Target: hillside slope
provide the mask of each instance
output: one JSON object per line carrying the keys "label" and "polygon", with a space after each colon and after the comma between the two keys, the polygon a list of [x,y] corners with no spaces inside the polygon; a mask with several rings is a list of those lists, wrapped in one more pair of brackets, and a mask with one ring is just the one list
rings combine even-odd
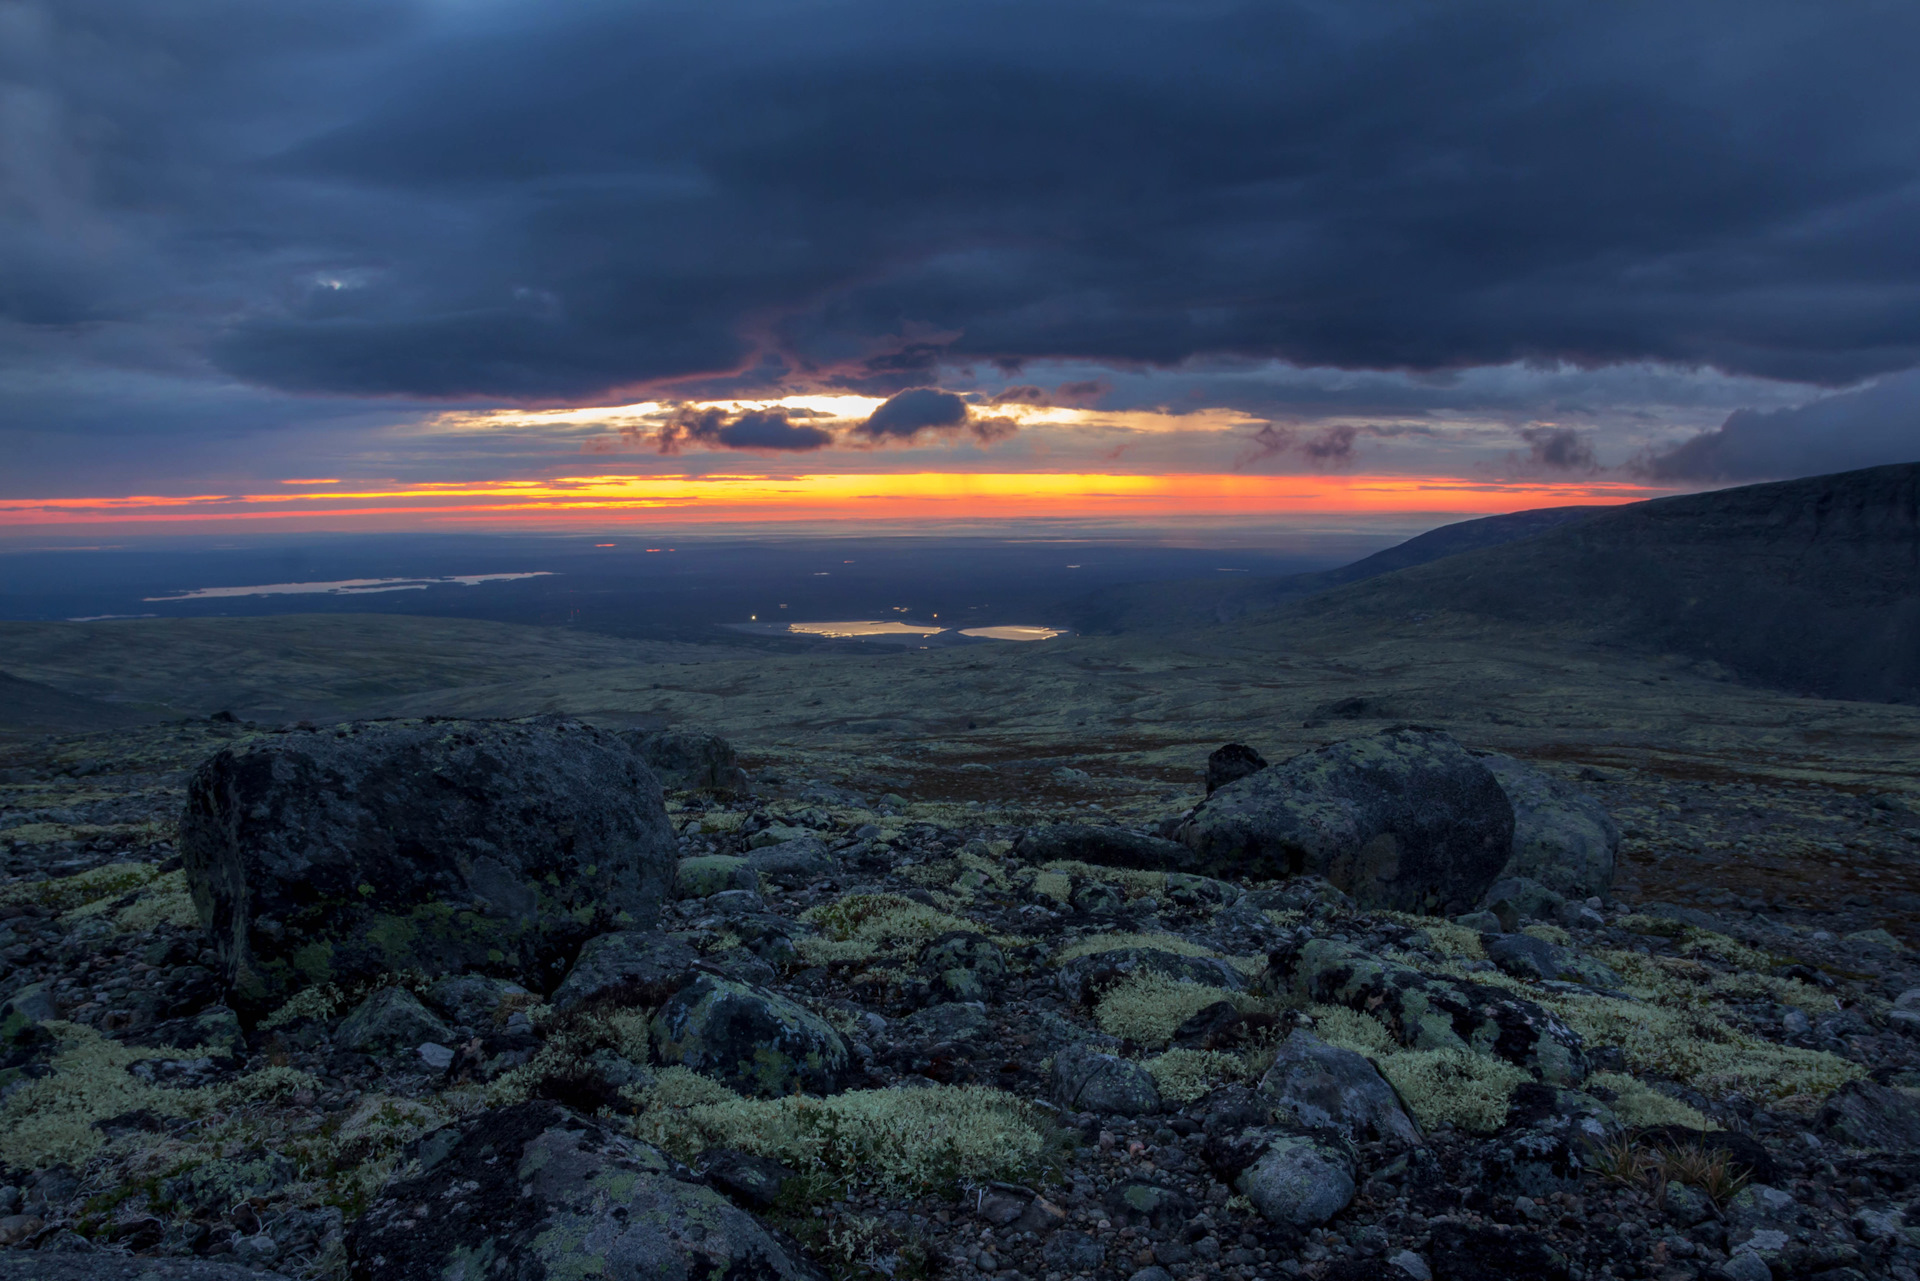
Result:
{"label": "hillside slope", "polygon": [[1337,569],[1272,577],[1222,579],[1218,577],[1113,585],[1066,604],[1068,623],[1085,634],[1104,635],[1228,623],[1290,601],[1467,551],[1498,545],[1534,535],[1607,509],[1591,505],[1527,510],[1444,525]]}
{"label": "hillside slope", "polygon": [[1920,466],[1919,462],[1665,499],[1613,508],[1528,538],[1407,568],[1272,611],[1255,625],[1265,630],[1365,628],[1418,615],[1468,615],[1504,623],[1571,629],[1590,641],[1714,660],[1744,681],[1827,696],[1920,702]]}

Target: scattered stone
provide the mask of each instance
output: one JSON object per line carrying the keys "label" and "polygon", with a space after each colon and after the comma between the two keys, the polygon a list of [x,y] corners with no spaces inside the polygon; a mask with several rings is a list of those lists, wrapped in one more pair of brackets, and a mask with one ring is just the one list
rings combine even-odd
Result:
{"label": "scattered stone", "polygon": [[1447,1220],[1434,1224],[1429,1255],[1434,1276],[1446,1281],[1568,1281],[1568,1259],[1537,1233],[1487,1224]]}
{"label": "scattered stone", "polygon": [[952,931],[937,937],[921,952],[920,965],[929,975],[933,992],[939,1000],[971,1002],[984,1000],[1006,979],[1007,967],[1002,950],[984,935],[962,931]]}
{"label": "scattered stone", "polygon": [[1022,858],[1034,863],[1062,860],[1083,862],[1097,865],[1160,871],[1195,871],[1192,851],[1178,842],[1120,828],[1074,823],[1059,823],[1030,829],[1020,838],[1015,850]]}
{"label": "scattered stone", "polygon": [[815,837],[808,835],[789,838],[756,849],[746,857],[748,864],[759,877],[774,884],[789,888],[797,888],[834,876],[839,866],[824,844]]}
{"label": "scattered stone", "polygon": [[1229,743],[1213,751],[1208,758],[1205,778],[1207,795],[1211,796],[1219,788],[1268,767],[1268,763],[1258,751],[1244,744]]}
{"label": "scattered stone", "polygon": [[1252,879],[1278,879],[1308,873],[1323,876],[1364,906],[1449,914],[1472,908],[1509,858],[1513,837],[1513,810],[1492,773],[1445,732],[1397,728],[1372,737],[1333,744],[1227,784],[1208,797],[1179,832],[1198,864],[1182,869]]}
{"label": "scattered stone", "polygon": [[1054,1098],[1066,1108],[1096,1113],[1129,1116],[1149,1115],[1160,1109],[1160,1095],[1152,1076],[1143,1066],[1118,1055],[1106,1053],[1085,1042],[1065,1047],[1055,1055],[1052,1080]]}
{"label": "scattered stone", "polygon": [[1158,1181],[1131,1179],[1110,1186],[1101,1202],[1113,1223],[1163,1229],[1179,1225],[1198,1211],[1196,1203],[1178,1188]]}
{"label": "scattered stone", "polygon": [[693,978],[700,954],[686,944],[658,932],[625,931],[602,935],[589,941],[581,950],[577,960],[550,999],[555,1009],[564,1011],[589,1000],[606,999],[641,1008],[656,1008]]}
{"label": "scattered stone", "polygon": [[747,791],[748,777],[738,763],[736,751],[726,739],[710,733],[682,729],[661,731],[623,731],[621,735],[653,773],[662,788],[674,790],[705,790],[728,794]]}
{"label": "scattered stone", "polygon": [[1277,1048],[1275,1061],[1260,1081],[1257,1089],[1282,1113],[1304,1128],[1333,1130],[1351,1141],[1391,1139],[1409,1143],[1420,1143],[1420,1131],[1401,1106],[1398,1095],[1364,1056],[1327,1044],[1305,1031],[1296,1031]]}
{"label": "scattered stone", "polygon": [[354,1276],[370,1281],[470,1276],[476,1252],[489,1260],[481,1274],[519,1277],[574,1275],[585,1258],[609,1276],[644,1276],[679,1281],[718,1276],[817,1281],[824,1276],[789,1241],[782,1239],[657,1150],[543,1100],[481,1114],[441,1132],[414,1171],[387,1184],[348,1236]]}
{"label": "scattered stone", "polygon": [[777,1161],[730,1149],[709,1149],[694,1160],[692,1167],[738,1204],[755,1211],[765,1211],[773,1208],[790,1182],[799,1177],[797,1172]]}
{"label": "scattered stone", "polygon": [[703,973],[668,999],[651,1022],[651,1040],[661,1063],[684,1066],[713,1078],[742,1094],[777,1096],[798,1092],[827,1093],[836,1088],[848,1067],[848,1051],[840,1036],[818,1016],[771,992]]}
{"label": "scattered stone", "polygon": [[511,1000],[513,1006],[532,1003],[532,994],[518,984],[481,975],[454,975],[438,979],[425,990],[426,1002],[451,1018],[456,1025],[476,1030],[488,1029],[503,1021]]}
{"label": "scattered stone", "polygon": [[242,1012],[271,1007],[310,982],[351,983],[402,971],[494,973],[542,990],[551,986],[582,942],[600,932],[651,924],[673,876],[676,840],[651,773],[620,739],[576,721],[374,723],[261,737],[221,751],[192,775],[178,841],[188,881]]}
{"label": "scattered stone", "polygon": [[1187,956],[1152,948],[1122,948],[1075,958],[1059,968],[1057,981],[1062,993],[1074,1003],[1089,1004],[1109,988],[1137,974],[1151,974],[1238,991],[1248,987],[1247,978],[1239,969],[1218,958]]}
{"label": "scattered stone", "polygon": [[1343,1148],[1306,1134],[1270,1132],[1255,1159],[1239,1175],[1234,1184],[1270,1222],[1298,1229],[1314,1228],[1326,1222],[1349,1206],[1356,1192],[1352,1159]]}
{"label": "scattered stone", "polygon": [[334,1040],[337,1045],[363,1053],[392,1053],[411,1050],[425,1042],[442,1042],[452,1039],[452,1033],[445,1023],[429,1011],[413,993],[403,988],[389,987],[376,991],[352,1011],[334,1031]]}

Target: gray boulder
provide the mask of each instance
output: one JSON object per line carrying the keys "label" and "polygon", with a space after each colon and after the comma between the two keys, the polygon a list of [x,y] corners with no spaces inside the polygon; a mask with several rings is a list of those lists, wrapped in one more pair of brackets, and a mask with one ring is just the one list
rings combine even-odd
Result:
{"label": "gray boulder", "polygon": [[1494,753],[1481,753],[1478,758],[1495,777],[1514,810],[1514,835],[1510,855],[1499,876],[1530,878],[1570,898],[1583,899],[1592,895],[1606,896],[1611,890],[1621,837],[1614,819],[1596,799],[1576,786],[1540,772],[1512,758]]}
{"label": "gray boulder", "polygon": [[1070,860],[1099,865],[1159,871],[1195,871],[1193,852],[1178,842],[1120,828],[1066,822],[1029,829],[1016,844],[1016,854],[1030,862],[1041,863],[1057,860]]}
{"label": "gray boulder", "polygon": [[746,857],[748,865],[760,878],[783,887],[802,887],[833,876],[838,870],[837,861],[820,840],[812,837],[798,837],[756,849]]}
{"label": "gray boulder", "polygon": [[1329,1045],[1304,1031],[1296,1031],[1279,1046],[1274,1063],[1258,1084],[1258,1091],[1274,1104],[1275,1108],[1306,1129],[1335,1131],[1353,1141],[1391,1139],[1420,1143],[1420,1131],[1404,1110],[1395,1091],[1363,1055]]}
{"label": "gray boulder", "polygon": [[543,991],[552,986],[582,942],[600,932],[651,924],[673,876],[677,841],[646,765],[616,737],[576,722],[546,719],[530,723],[453,721],[369,723],[269,736],[228,748],[201,765],[189,780],[179,839],[188,882],[242,1012],[270,1007],[311,982],[356,983],[398,972],[495,974]]}
{"label": "gray boulder", "polygon": [[1268,1221],[1302,1230],[1320,1226],[1348,1207],[1357,1191],[1352,1159],[1341,1147],[1309,1135],[1274,1131],[1257,1158],[1236,1177],[1235,1186]]}
{"label": "gray boulder", "polygon": [[620,735],[647,764],[663,788],[678,790],[704,790],[730,794],[748,790],[748,777],[738,763],[736,751],[727,740],[716,735],[694,730],[681,729],[658,731],[624,731]]}
{"label": "gray boulder", "polygon": [[1582,957],[1572,950],[1523,934],[1483,934],[1482,941],[1488,959],[1506,973],[1523,979],[1581,983],[1593,986],[1616,987],[1620,980],[1610,968],[1599,962]]}
{"label": "gray boulder", "polygon": [[1108,989],[1138,974],[1155,974],[1179,981],[1186,981],[1238,991],[1248,987],[1248,979],[1235,967],[1217,958],[1187,956],[1158,949],[1129,947],[1077,957],[1061,966],[1057,979],[1061,992],[1074,1003],[1090,1004]]}
{"label": "gray boulder", "polygon": [[650,1036],[659,1062],[681,1065],[711,1077],[742,1094],[781,1096],[798,1092],[827,1093],[836,1088],[848,1069],[848,1050],[838,1033],[816,1015],[770,992],[705,973],[670,997],[651,1021]]}
{"label": "gray boulder", "polygon": [[1279,879],[1307,874],[1322,876],[1365,907],[1451,914],[1472,908],[1510,856],[1514,829],[1513,809],[1492,773],[1449,735],[1438,731],[1401,728],[1311,751],[1221,787],[1199,806],[1177,835],[1194,853],[1192,871],[1238,879]]}
{"label": "gray boulder", "polygon": [[1128,1116],[1148,1115],[1158,1111],[1161,1103],[1155,1082],[1144,1066],[1117,1055],[1104,1053],[1089,1043],[1076,1043],[1061,1049],[1055,1056],[1052,1072],[1053,1095],[1063,1107],[1080,1111]]}
{"label": "gray boulder", "polygon": [[586,943],[566,977],[551,996],[551,1004],[562,1012],[590,1000],[609,998],[625,1005],[654,1008],[660,1005],[692,979],[700,956],[691,946],[661,933],[649,931],[623,931],[602,935]]}
{"label": "gray boulder", "polygon": [[481,1114],[432,1134],[420,1144],[418,1167],[388,1183],[349,1232],[352,1275],[360,1281],[412,1281],[424,1277],[488,1281],[497,1278],[595,1276],[686,1281],[722,1276],[770,1281],[825,1281],[790,1240],[777,1235],[663,1153],[549,1102],[538,1101]]}
{"label": "gray boulder", "polygon": [[410,1051],[425,1042],[444,1043],[452,1040],[452,1033],[446,1024],[427,1009],[413,993],[403,988],[390,987],[377,990],[345,1017],[333,1034],[334,1044],[363,1053],[389,1053]]}
{"label": "gray boulder", "polygon": [[486,1030],[503,1021],[502,1009],[509,997],[530,998],[531,994],[521,985],[480,975],[455,975],[441,978],[429,986],[425,994],[426,1001],[453,1020],[455,1024],[477,1030]]}

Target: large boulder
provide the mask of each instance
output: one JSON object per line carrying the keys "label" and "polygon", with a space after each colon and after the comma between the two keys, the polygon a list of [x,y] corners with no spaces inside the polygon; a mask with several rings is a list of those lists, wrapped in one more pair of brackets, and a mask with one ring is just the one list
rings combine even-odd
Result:
{"label": "large boulder", "polygon": [[1482,752],[1477,758],[1493,774],[1513,808],[1515,826],[1510,856],[1498,877],[1522,877],[1532,879],[1565,896],[1579,899],[1610,894],[1621,837],[1617,825],[1603,806],[1584,790],[1542,773],[1508,756]]}
{"label": "large boulder", "polygon": [[788,1239],[774,1233],[663,1153],[549,1102],[537,1101],[481,1114],[430,1135],[419,1147],[417,1168],[388,1183],[350,1231],[348,1242],[354,1281],[491,1281],[543,1277],[655,1278],[672,1281],[725,1277],[769,1281],[822,1281],[822,1275]]}
{"label": "large boulder", "polygon": [[1512,853],[1514,810],[1490,770],[1445,732],[1399,727],[1368,738],[1340,742],[1295,757],[1222,786],[1199,806],[1177,835],[1195,853],[1193,871],[1245,880],[1276,879],[1309,874],[1323,876],[1366,907],[1452,914],[1472,909]]}
{"label": "large boulder", "polygon": [[1263,982],[1270,992],[1290,994],[1298,1002],[1340,1005],[1378,1017],[1401,1045],[1413,1050],[1456,1050],[1492,1056],[1516,1064],[1550,1085],[1575,1086],[1585,1079],[1589,1066],[1580,1036],[1546,1009],[1497,988],[1425,975],[1415,969],[1331,940],[1315,939],[1274,949]]}
{"label": "large boulder", "polygon": [[650,1035],[659,1062],[683,1066],[712,1077],[740,1093],[779,1097],[797,1092],[828,1093],[838,1086],[848,1068],[848,1050],[838,1033],[817,1016],[781,996],[738,982],[704,973],[667,1000],[651,1022]]}
{"label": "large boulder", "polygon": [[1299,1230],[1316,1228],[1349,1206],[1356,1192],[1353,1159],[1342,1147],[1313,1135],[1271,1131],[1258,1155],[1235,1179],[1234,1185],[1268,1221]]}
{"label": "large boulder", "polygon": [[445,1044],[453,1039],[449,1027],[425,1007],[413,993],[403,988],[391,987],[378,990],[368,997],[346,1017],[335,1031],[333,1039],[338,1046],[364,1053],[390,1053],[411,1051],[424,1043]]}
{"label": "large boulder", "polygon": [[604,931],[651,925],[674,875],[677,840],[664,812],[660,789],[642,761],[619,739],[578,722],[547,719],[530,723],[461,721],[365,723],[267,737],[224,750],[200,766],[189,780],[179,844],[196,907],[211,930],[237,1004],[257,1012],[313,982],[356,983],[399,971],[492,973],[542,991],[552,988],[584,941]]}
{"label": "large boulder", "polygon": [[727,740],[711,733],[685,729],[657,731],[624,731],[621,735],[647,764],[663,787],[676,790],[704,790],[724,793],[745,792],[748,787],[748,776],[739,765],[735,749]]}

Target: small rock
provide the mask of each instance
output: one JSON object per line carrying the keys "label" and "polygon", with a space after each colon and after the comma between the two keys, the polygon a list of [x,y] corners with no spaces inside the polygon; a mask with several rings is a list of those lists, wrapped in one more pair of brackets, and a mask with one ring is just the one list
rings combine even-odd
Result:
{"label": "small rock", "polygon": [[1064,1272],[1089,1272],[1101,1267],[1105,1259],[1105,1250],[1095,1238],[1086,1233],[1074,1230],[1061,1230],[1053,1234],[1047,1241],[1042,1251],[1043,1260],[1050,1266]]}
{"label": "small rock", "polygon": [[822,842],[809,834],[796,834],[754,849],[747,857],[749,864],[760,878],[783,887],[798,888],[832,876],[838,871],[838,864]]}
{"label": "small rock", "polygon": [[1527,877],[1562,895],[1577,898],[1606,894],[1611,888],[1622,834],[1612,818],[1598,800],[1571,784],[1542,773],[1510,757],[1488,752],[1478,757],[1498,781],[1513,808],[1515,822],[1511,853],[1499,877]]}
{"label": "small rock", "polygon": [[426,1042],[444,1042],[453,1038],[450,1029],[409,991],[402,988],[390,987],[378,990],[348,1015],[334,1032],[334,1043],[345,1048],[368,1054],[409,1050]]}
{"label": "small rock", "polygon": [[427,1002],[452,1018],[457,1025],[484,1031],[494,1026],[503,1003],[510,997],[531,998],[531,993],[519,984],[480,975],[465,974],[443,977],[430,985],[424,995]]}
{"label": "small rock", "polygon": [[1304,1127],[1332,1129],[1356,1141],[1389,1139],[1418,1144],[1420,1132],[1402,1108],[1397,1095],[1369,1060],[1357,1053],[1326,1044],[1306,1031],[1295,1031],[1277,1050],[1274,1063],[1258,1084],[1259,1092]]}
{"label": "small rock", "polygon": [[1258,751],[1244,744],[1229,743],[1213,751],[1208,757],[1205,775],[1206,791],[1209,796],[1219,788],[1268,767],[1268,763]]}
{"label": "small rock", "polygon": [[1388,1257],[1387,1263],[1408,1275],[1414,1281],[1433,1281],[1432,1273],[1425,1259],[1411,1250],[1402,1250]]}
{"label": "small rock", "polygon": [[1111,1186],[1102,1198],[1102,1205],[1112,1222],[1161,1230],[1183,1223],[1198,1211],[1196,1203],[1179,1189],[1163,1183],[1133,1178]]}
{"label": "small rock", "polygon": [[417,1053],[426,1066],[435,1071],[444,1071],[450,1066],[454,1058],[454,1051],[448,1046],[427,1041],[417,1047]]}
{"label": "small rock", "polygon": [[1356,1191],[1352,1161],[1343,1150],[1306,1135],[1275,1133],[1257,1158],[1236,1178],[1235,1185],[1269,1221],[1303,1230],[1326,1223],[1351,1203]]}
{"label": "small rock", "polygon": [[681,899],[705,898],[725,890],[736,889],[755,891],[760,890],[759,875],[747,858],[730,855],[703,855],[678,860],[674,886],[675,897]]}
{"label": "small rock", "polygon": [[1908,1151],[1920,1146],[1920,1100],[1906,1092],[1869,1081],[1856,1081],[1848,1084],[1831,1096],[1819,1115],[1816,1125],[1820,1133],[1833,1137],[1849,1147],[1895,1151]]}
{"label": "small rock", "polygon": [[930,976],[932,988],[937,998],[947,1001],[983,1001],[1006,979],[1007,965],[1001,949],[984,935],[963,931],[952,931],[936,938],[921,952],[920,965]]}
{"label": "small rock", "polygon": [[797,1172],[775,1160],[729,1149],[710,1149],[694,1159],[694,1167],[734,1201],[752,1210],[765,1212],[775,1205],[782,1191],[790,1181],[799,1177]]}
{"label": "small rock", "polygon": [[1084,1043],[1067,1046],[1056,1054],[1053,1069],[1053,1090],[1055,1098],[1065,1107],[1098,1113],[1132,1116],[1148,1115],[1159,1110],[1161,1100],[1151,1074],[1141,1065],[1116,1055],[1103,1053]]}
{"label": "small rock", "polygon": [[718,1080],[741,1093],[776,1097],[801,1091],[827,1093],[836,1087],[848,1068],[848,1051],[840,1036],[820,1018],[791,1001],[767,991],[704,973],[670,997],[651,1021],[652,1044],[661,1063],[682,1065]]}
{"label": "small rock", "polygon": [[691,947],[662,933],[647,931],[625,931],[600,935],[586,943],[564,981],[552,992],[551,1005],[562,1012],[591,999],[611,999],[640,1008],[658,1007],[692,978],[699,954]]}

